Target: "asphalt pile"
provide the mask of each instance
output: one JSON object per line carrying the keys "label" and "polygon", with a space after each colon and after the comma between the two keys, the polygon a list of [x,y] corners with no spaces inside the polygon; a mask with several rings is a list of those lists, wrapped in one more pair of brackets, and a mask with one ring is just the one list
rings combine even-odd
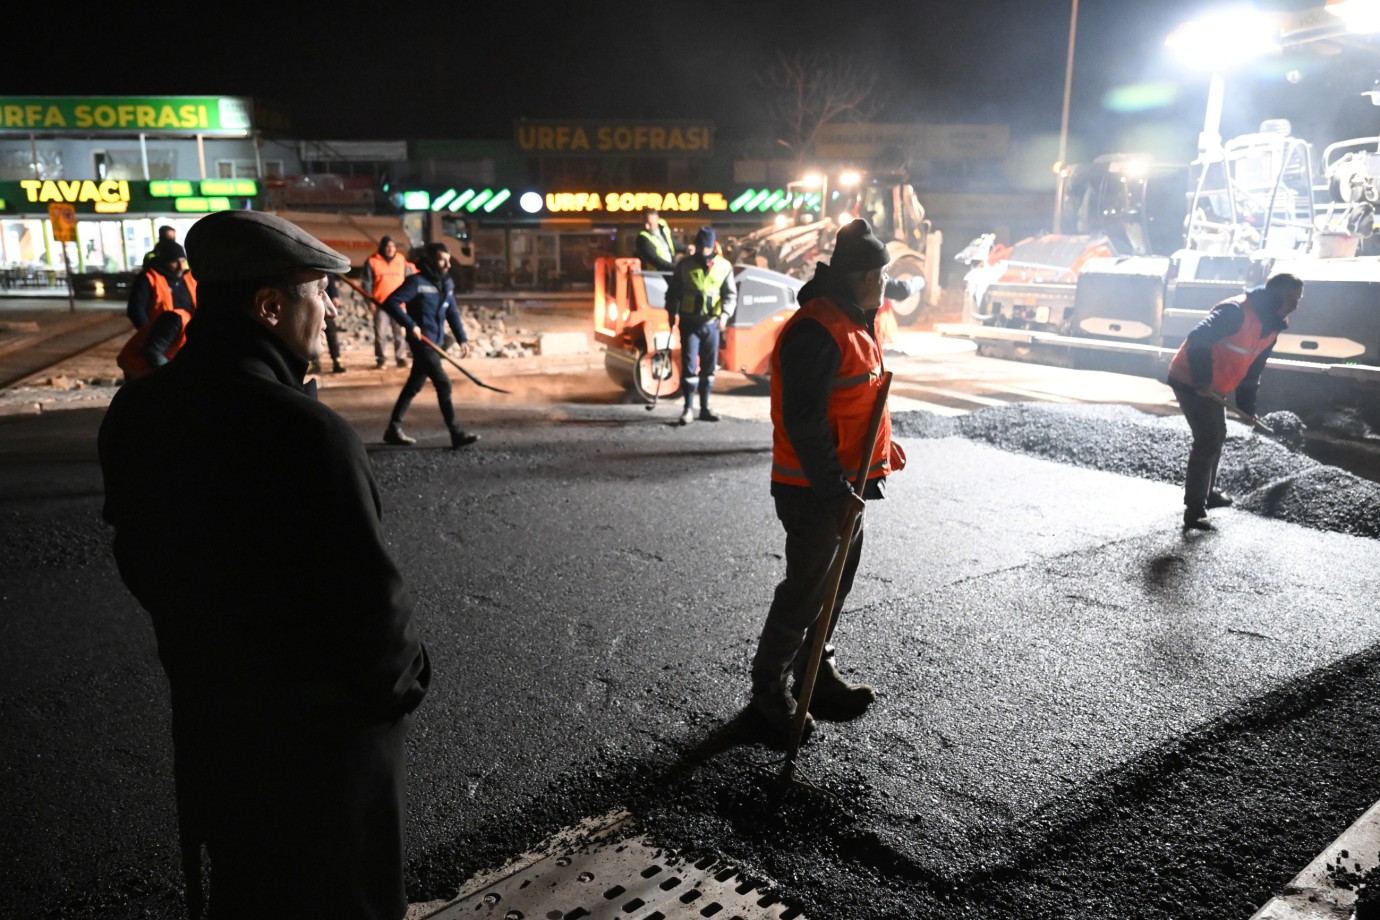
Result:
{"label": "asphalt pile", "polygon": [[[505,311],[500,308],[492,308],[470,304],[461,304],[461,320],[469,341],[476,346],[484,357],[501,358],[529,357],[536,354],[536,335],[524,329],[509,329]],[[372,350],[374,342],[373,319],[374,311],[359,294],[347,286],[340,285],[342,309],[337,319],[337,328],[342,350]],[[445,347],[450,348],[453,343],[452,335],[447,331]]]}
{"label": "asphalt pile", "polygon": [[[959,437],[989,443],[998,448],[1092,469],[1181,485],[1192,441],[1186,422],[1180,416],[1155,417],[1126,406],[1065,406],[1024,403],[990,408],[960,417],[943,417],[919,410],[892,414],[893,430],[898,437],[927,438]],[[1236,498],[1235,508],[1313,528],[1372,538],[1380,538],[1380,484],[1315,460],[1302,451],[1302,424],[1292,413],[1276,412],[1261,419],[1276,432],[1273,437],[1253,431],[1250,426],[1229,419],[1217,487]]]}

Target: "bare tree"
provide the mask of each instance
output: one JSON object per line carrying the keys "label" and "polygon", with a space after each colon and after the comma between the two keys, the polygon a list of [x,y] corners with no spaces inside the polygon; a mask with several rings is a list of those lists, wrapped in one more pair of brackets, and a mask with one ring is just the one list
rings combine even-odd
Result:
{"label": "bare tree", "polygon": [[878,107],[873,97],[880,75],[875,68],[852,57],[821,51],[807,52],[797,51],[793,56],[778,50],[776,63],[759,75],[759,82],[774,95],[770,113],[783,130],[778,142],[792,151],[802,163],[823,126],[843,119],[864,120],[874,115]]}

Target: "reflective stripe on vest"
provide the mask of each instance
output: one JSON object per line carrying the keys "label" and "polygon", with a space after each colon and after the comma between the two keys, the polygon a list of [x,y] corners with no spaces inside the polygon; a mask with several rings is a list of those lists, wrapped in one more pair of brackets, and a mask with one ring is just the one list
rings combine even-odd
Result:
{"label": "reflective stripe on vest", "polygon": [[[1211,351],[1212,371],[1211,387],[1216,393],[1225,394],[1235,391],[1256,359],[1275,342],[1279,332],[1264,332],[1262,320],[1250,304],[1247,295],[1243,294],[1224,301],[1213,309],[1229,303],[1240,305],[1243,321],[1238,331],[1213,344]],[[1191,367],[1188,356],[1188,338],[1180,346],[1171,362],[1169,374],[1170,378],[1187,386],[1193,386]]]}
{"label": "reflective stripe on vest", "polygon": [[684,315],[695,315],[718,316],[721,311],[721,289],[725,279],[732,272],[732,267],[725,258],[714,258],[706,272],[697,259],[687,260],[681,264],[690,266],[681,270],[683,279],[688,282],[686,291],[682,296],[680,313]]}
{"label": "reflective stripe on vest", "polygon": [[[774,481],[797,486],[811,486],[785,430],[782,408],[780,345],[794,323],[807,320],[817,322],[828,331],[840,350],[841,360],[837,375],[831,383],[827,415],[840,462],[850,482],[855,481],[884,371],[881,348],[868,332],[826,298],[814,298],[789,317],[782,329],[771,357],[771,415],[773,423],[773,456],[771,477]],[[884,410],[874,449],[867,465],[867,480],[887,476],[893,470],[889,411]]]}
{"label": "reflective stripe on vest", "polygon": [[368,258],[368,262],[373,277],[372,292],[374,299],[380,303],[400,287],[408,275],[410,264],[401,253],[396,253],[392,260],[387,260],[380,254],[376,253]]}

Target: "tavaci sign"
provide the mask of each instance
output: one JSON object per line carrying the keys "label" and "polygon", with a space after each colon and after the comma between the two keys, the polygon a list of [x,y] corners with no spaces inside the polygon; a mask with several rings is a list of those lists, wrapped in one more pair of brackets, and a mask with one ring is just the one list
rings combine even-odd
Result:
{"label": "tavaci sign", "polygon": [[245,135],[252,129],[252,101],[241,97],[0,97],[0,133],[117,134],[196,134]]}

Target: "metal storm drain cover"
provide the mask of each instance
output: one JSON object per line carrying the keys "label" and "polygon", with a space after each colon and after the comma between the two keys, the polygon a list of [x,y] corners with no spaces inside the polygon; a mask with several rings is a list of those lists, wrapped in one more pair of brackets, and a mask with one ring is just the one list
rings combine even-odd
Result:
{"label": "metal storm drain cover", "polygon": [[626,813],[616,812],[559,835],[540,851],[517,859],[501,870],[472,879],[455,899],[428,916],[426,920],[460,920],[464,918],[498,918],[502,920],[684,920],[691,918],[716,918],[720,920],[805,920],[804,916],[741,877],[736,869],[711,856],[691,860],[673,855],[638,836],[626,836],[632,822]]}

